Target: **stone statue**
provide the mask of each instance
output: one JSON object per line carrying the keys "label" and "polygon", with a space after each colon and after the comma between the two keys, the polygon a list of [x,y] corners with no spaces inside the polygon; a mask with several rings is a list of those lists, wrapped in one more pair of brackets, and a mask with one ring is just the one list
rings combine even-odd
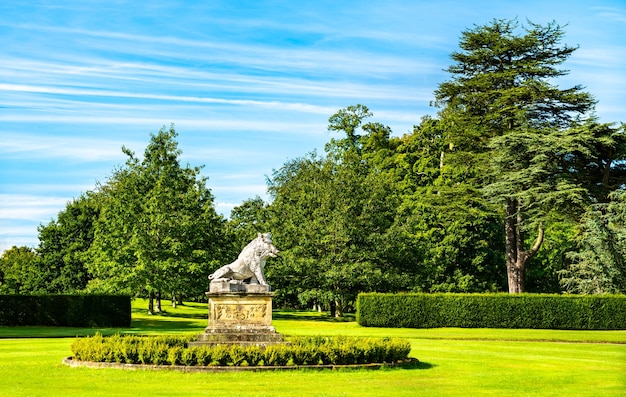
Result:
{"label": "stone statue", "polygon": [[213,274],[209,275],[209,279],[211,279],[211,284],[216,283],[230,282],[243,283],[244,280],[250,279],[249,283],[252,284],[268,285],[265,279],[263,271],[267,257],[276,257],[279,252],[273,244],[271,238],[271,233],[259,233],[257,238],[252,241],[244,248],[235,261],[216,270]]}
{"label": "stone statue", "polygon": [[270,232],[259,235],[245,247],[234,262],[222,267],[209,276],[210,282],[209,290],[206,294],[208,301],[208,324],[204,333],[199,335],[197,342],[189,342],[189,346],[236,345],[250,345],[265,346],[284,343],[284,339],[272,325],[272,298],[274,294],[267,283],[263,273],[266,258],[277,256],[279,252],[273,244]]}

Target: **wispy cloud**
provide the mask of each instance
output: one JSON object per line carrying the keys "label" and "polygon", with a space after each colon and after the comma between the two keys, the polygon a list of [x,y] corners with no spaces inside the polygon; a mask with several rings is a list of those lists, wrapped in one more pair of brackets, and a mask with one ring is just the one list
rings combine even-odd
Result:
{"label": "wispy cloud", "polygon": [[608,7],[594,7],[595,11],[596,9],[599,17],[612,21],[623,23],[626,23],[626,8]]}
{"label": "wispy cloud", "polygon": [[[439,65],[432,60],[424,59],[412,59],[391,54],[381,57],[372,56],[367,46],[361,48],[303,47],[294,46],[287,49],[283,46],[259,43],[247,44],[230,40],[215,40],[215,37],[204,37],[200,39],[194,39],[163,35],[151,35],[133,34],[116,31],[89,30],[81,28],[23,24],[9,25],[14,29],[43,32],[64,37],[71,41],[78,37],[82,45],[91,49],[101,48],[115,57],[122,53],[158,60],[176,60],[183,54],[187,60],[221,67],[227,70],[235,67],[247,71],[260,70],[272,73],[284,72],[306,74],[313,76],[330,76],[339,74],[352,73],[354,77],[360,76],[377,77],[397,75],[408,72],[421,73],[430,73],[439,69]],[[55,57],[71,63],[80,62],[81,58],[75,53],[65,54],[62,47]],[[364,39],[373,39],[370,31]],[[386,36],[381,33],[376,36],[380,38]]]}
{"label": "wispy cloud", "polygon": [[340,108],[358,103],[369,106],[375,120],[390,125],[397,135],[409,131],[422,115],[436,112],[428,106],[437,85],[450,77],[442,70],[450,64],[449,53],[457,49],[461,30],[497,17],[544,20],[551,15],[561,23],[568,23],[566,40],[569,44],[570,31],[581,47],[565,66],[573,71],[564,85],[583,84],[601,101],[597,109],[612,120],[623,113],[625,54],[622,39],[626,9],[616,1],[600,0],[593,4],[559,1],[554,3],[483,1],[468,7],[461,1],[420,2],[401,0],[362,3],[357,7],[348,2],[203,2],[179,3],[167,1],[137,2],[89,2],[70,0],[62,2],[0,2],[0,151],[0,215],[12,217],[0,221],[0,250],[7,240],[24,241],[27,228],[35,236],[37,223],[55,216],[65,205],[64,197],[77,196],[126,157],[120,151],[122,144],[142,155],[150,133],[165,125],[175,123],[184,161],[204,165],[219,210],[225,213],[243,199],[265,194],[265,175],[285,161],[321,147],[330,137],[326,130],[328,118]]}
{"label": "wispy cloud", "polygon": [[37,224],[27,226],[23,226],[23,221],[19,224],[8,224],[0,220],[0,256],[5,251],[15,246],[22,247],[20,246],[36,247],[39,241],[37,237]]}
{"label": "wispy cloud", "polygon": [[45,86],[40,86],[9,84],[0,84],[0,90],[5,91],[10,91],[66,95],[88,97],[102,97],[132,99],[146,99],[177,102],[194,103],[221,104],[251,106],[312,113],[321,114],[328,114],[329,109],[326,107],[311,105],[302,103],[290,103],[274,101],[264,101],[241,99],[227,99],[223,98],[171,95],[112,91],[69,88]]}
{"label": "wispy cloud", "polygon": [[110,140],[99,138],[91,138],[60,136],[46,136],[22,134],[10,135],[5,133],[0,135],[0,154],[6,157],[13,157],[26,158],[36,156],[40,158],[55,158],[72,159],[91,162],[106,160],[118,160],[124,158],[121,148],[124,142]]}
{"label": "wispy cloud", "polygon": [[29,195],[0,194],[0,219],[24,219],[32,221],[45,221],[57,215],[60,210],[65,207],[70,198],[64,197],[35,196]]}
{"label": "wispy cloud", "polygon": [[617,45],[603,44],[592,48],[586,47],[581,47],[573,54],[571,59],[568,63],[574,66],[584,66],[591,67],[595,69],[623,68],[626,63],[626,45]]}
{"label": "wispy cloud", "polygon": [[[244,93],[249,96],[277,97],[282,95],[315,98],[335,97],[340,98],[355,97],[402,100],[410,100],[415,98],[405,91],[403,85],[390,79],[376,85],[355,82],[337,81],[333,78],[319,79],[308,79],[301,77],[267,76],[248,76],[243,73],[216,73],[196,68],[167,66],[162,66],[151,63],[118,63],[102,65],[100,60],[87,58],[80,60],[80,64],[71,65],[52,62],[38,62],[0,57],[7,66],[0,74],[8,79],[30,81],[29,85],[7,84],[3,85],[3,90],[68,95],[108,96],[191,102],[208,102],[263,105],[254,101],[230,101],[225,97],[237,93]],[[164,95],[154,96],[155,86],[161,91],[165,92],[175,87],[179,91],[183,88],[189,92],[202,93],[220,93],[223,97]],[[133,90],[148,91],[148,95],[138,92],[126,92],[129,83],[134,83]],[[324,111],[324,107],[315,107],[313,111]],[[297,104],[292,108],[296,110],[303,104]],[[388,70],[393,70],[395,66],[388,66]],[[93,86],[101,85],[102,89],[97,89]],[[28,79],[24,79],[26,73],[30,75]]]}

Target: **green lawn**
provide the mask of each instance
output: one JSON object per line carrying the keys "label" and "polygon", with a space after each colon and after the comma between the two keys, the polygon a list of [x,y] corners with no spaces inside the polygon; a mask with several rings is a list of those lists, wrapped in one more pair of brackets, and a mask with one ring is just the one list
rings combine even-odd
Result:
{"label": "green lawn", "polygon": [[[171,371],[128,371],[113,369],[70,368],[61,364],[61,359],[69,355],[73,336],[91,334],[98,330],[91,329],[30,327],[0,328],[0,396],[226,396],[478,396],[624,396],[626,392],[626,331],[578,331],[467,329],[397,329],[360,327],[354,322],[338,321],[310,312],[276,312],[274,324],[278,331],[286,335],[344,334],[366,336],[397,336],[409,338],[413,348],[411,356],[419,358],[422,364],[411,368],[371,370],[269,372],[257,373],[182,373]],[[125,332],[152,334],[158,333],[201,332],[206,325],[206,305],[191,304],[175,309],[166,306],[167,314],[155,316],[145,315],[145,302],[134,302],[133,328],[120,330],[100,330],[104,333]]]}

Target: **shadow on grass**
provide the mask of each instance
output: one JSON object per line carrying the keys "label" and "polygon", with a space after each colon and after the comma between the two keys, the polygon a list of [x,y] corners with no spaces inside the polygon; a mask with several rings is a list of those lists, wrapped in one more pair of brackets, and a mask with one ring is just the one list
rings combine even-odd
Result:
{"label": "shadow on grass", "polygon": [[[170,312],[166,310],[150,315],[146,314],[146,316],[157,318],[177,318],[198,319],[207,319],[208,315],[205,310],[201,313],[176,312]],[[145,310],[133,309],[133,313],[138,313],[145,314]]]}
{"label": "shadow on grass", "polygon": [[[356,315],[353,313],[348,313],[341,317],[331,317],[329,313],[325,312],[304,311],[292,310],[274,310],[272,316],[274,320],[312,321],[317,321],[339,323],[356,321]],[[208,315],[206,307],[199,307],[185,307],[181,310],[177,309],[170,310],[166,310],[150,315],[147,314],[145,309],[136,307],[132,309],[132,313],[141,316],[132,316],[136,317],[161,319],[174,318],[199,319],[207,319]]]}
{"label": "shadow on grass", "polygon": [[[147,308],[135,306],[132,309],[132,320],[130,328],[91,328],[83,327],[79,328],[67,327],[40,327],[36,326],[26,327],[0,327],[0,339],[11,338],[57,338],[83,336],[89,336],[99,332],[106,336],[118,333],[127,334],[149,334],[161,332],[169,333],[184,332],[202,332],[207,325],[208,315],[206,306],[198,304],[173,308],[151,315],[147,314]],[[287,320],[301,322],[322,322],[335,323],[354,322],[356,316],[351,313],[339,318],[331,317],[328,312],[322,313],[311,311],[282,310],[273,312],[273,320]]]}
{"label": "shadow on grass", "polygon": [[272,316],[274,320],[283,320],[306,321],[340,322],[352,322],[356,321],[356,316],[353,314],[345,314],[344,317],[332,317],[327,313],[323,313],[303,311],[288,311],[283,310],[279,311],[273,311]]}
{"label": "shadow on grass", "polygon": [[418,361],[416,362],[398,365],[398,366],[394,368],[397,368],[409,370],[427,370],[435,367],[437,365],[425,362]]}
{"label": "shadow on grass", "polygon": [[131,310],[133,317],[141,317],[145,316],[154,317],[160,316],[164,317],[183,318],[195,318],[202,319],[207,318],[208,313],[206,304],[191,303],[189,304],[180,304],[175,307],[168,305],[162,305],[161,311],[152,314],[148,314],[147,305],[146,307],[134,305]]}
{"label": "shadow on grass", "polygon": [[133,319],[131,326],[131,329],[139,329],[147,331],[154,330],[161,330],[165,331],[170,330],[192,331],[200,329],[198,321],[169,320],[163,316],[156,316],[153,318],[147,318]]}

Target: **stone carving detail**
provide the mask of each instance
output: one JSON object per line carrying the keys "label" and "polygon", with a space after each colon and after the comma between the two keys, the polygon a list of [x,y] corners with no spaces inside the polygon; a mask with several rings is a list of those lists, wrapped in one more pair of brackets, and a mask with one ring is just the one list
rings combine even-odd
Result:
{"label": "stone carving detail", "polygon": [[268,285],[265,279],[263,271],[267,257],[276,257],[279,252],[273,244],[271,237],[271,233],[258,234],[258,237],[252,241],[244,248],[235,261],[222,267],[209,276],[213,283],[228,281],[240,283],[248,279],[250,284]]}
{"label": "stone carving detail", "polygon": [[267,313],[267,307],[265,304],[239,305],[217,304],[215,307],[215,316],[216,320],[236,320],[243,321],[247,320],[264,319]]}

